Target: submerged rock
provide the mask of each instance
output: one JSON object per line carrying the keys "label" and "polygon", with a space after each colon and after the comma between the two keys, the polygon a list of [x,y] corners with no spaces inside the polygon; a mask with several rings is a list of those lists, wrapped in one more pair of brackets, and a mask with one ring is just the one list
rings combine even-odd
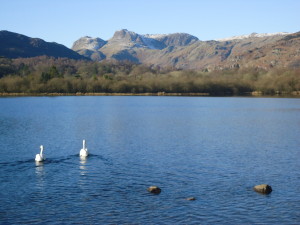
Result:
{"label": "submerged rock", "polygon": [[162,190],[158,187],[156,186],[150,186],[147,190],[151,193],[155,194],[159,194],[161,191]]}
{"label": "submerged rock", "polygon": [[253,189],[257,192],[264,194],[269,194],[273,191],[272,190],[271,186],[270,186],[266,184],[262,184],[258,185],[254,186],[254,187]]}

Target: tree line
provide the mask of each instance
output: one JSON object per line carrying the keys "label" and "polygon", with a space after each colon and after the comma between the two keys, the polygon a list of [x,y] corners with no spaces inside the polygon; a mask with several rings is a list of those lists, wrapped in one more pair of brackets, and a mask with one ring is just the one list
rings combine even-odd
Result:
{"label": "tree line", "polygon": [[215,96],[234,95],[244,95],[255,92],[266,95],[299,93],[300,89],[300,69],[280,69],[266,70],[255,68],[236,68],[229,70],[206,72],[208,71],[178,70],[171,68],[162,68],[158,66],[148,66],[126,62],[96,62],[81,60],[73,60],[65,58],[57,58],[42,56],[40,57],[12,59],[0,58],[0,93],[19,93],[32,94],[55,93],[71,94],[82,93],[126,93],[130,94],[149,93],[176,93],[189,94],[193,93],[197,94],[204,93]]}

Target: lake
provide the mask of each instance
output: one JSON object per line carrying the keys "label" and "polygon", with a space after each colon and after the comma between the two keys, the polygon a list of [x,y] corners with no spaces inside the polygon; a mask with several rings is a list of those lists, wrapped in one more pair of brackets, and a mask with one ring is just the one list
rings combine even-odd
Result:
{"label": "lake", "polygon": [[[293,98],[201,97],[131,96],[69,96],[65,97],[0,97],[0,141],[1,145],[0,164],[0,224],[196,224],[300,224],[300,99]],[[265,183],[271,185],[274,191],[268,195],[262,195],[253,191],[253,186]],[[85,138],[90,155],[86,160],[80,160],[79,153]],[[39,145],[44,145],[45,162],[37,164],[34,159],[39,150]],[[158,195],[149,194],[146,189],[152,185],[158,185],[163,191]],[[195,197],[196,201],[186,201],[187,197]]]}

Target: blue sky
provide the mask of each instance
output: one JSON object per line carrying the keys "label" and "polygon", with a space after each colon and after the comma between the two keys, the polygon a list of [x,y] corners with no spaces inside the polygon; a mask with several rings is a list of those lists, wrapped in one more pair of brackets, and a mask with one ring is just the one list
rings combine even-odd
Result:
{"label": "blue sky", "polygon": [[300,0],[182,0],[86,0],[0,0],[0,30],[7,30],[23,34],[32,37],[38,37],[50,42],[55,42],[63,44],[68,47],[72,46],[73,42],[83,36],[99,37],[105,40],[111,38],[116,30],[127,29],[140,34],[158,34],[182,32],[191,34],[202,40],[209,40],[252,33],[295,32],[300,31]]}

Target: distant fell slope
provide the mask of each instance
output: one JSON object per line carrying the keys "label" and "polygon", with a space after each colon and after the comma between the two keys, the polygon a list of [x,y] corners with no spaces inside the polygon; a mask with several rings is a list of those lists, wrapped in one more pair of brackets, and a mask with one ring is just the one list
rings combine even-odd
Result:
{"label": "distant fell slope", "polygon": [[295,69],[300,68],[300,32],[287,35],[273,42],[266,44],[254,49],[247,52],[242,52],[240,55],[240,59],[236,62],[249,67],[253,67],[253,66],[267,69],[268,68],[280,67],[281,68],[288,68]]}
{"label": "distant fell slope", "polygon": [[196,42],[200,40],[196,37],[186,33],[172,33],[174,34],[158,35],[146,35],[144,36],[149,37],[157,40],[165,45],[165,47],[170,46],[186,46]]}
{"label": "distant fell slope", "polygon": [[72,49],[81,55],[82,55],[95,61],[100,61],[106,58],[106,57],[99,49],[104,46],[107,42],[103,40],[100,38],[93,38],[88,36],[84,36],[86,37],[83,37],[74,42]]}
{"label": "distant fell slope", "polygon": [[256,32],[246,35],[242,35],[229,37],[227,38],[217,39],[217,41],[226,41],[237,40],[253,38],[269,37],[276,36],[284,36],[289,34],[291,33],[285,32],[269,33],[254,33]]}
{"label": "distant fell slope", "polygon": [[0,56],[11,58],[22,58],[39,56],[43,55],[55,57],[65,57],[73,59],[83,59],[86,58],[63,45],[59,44],[53,42],[51,43],[38,38],[31,38],[24,35],[12,32],[6,31],[0,31]]}

